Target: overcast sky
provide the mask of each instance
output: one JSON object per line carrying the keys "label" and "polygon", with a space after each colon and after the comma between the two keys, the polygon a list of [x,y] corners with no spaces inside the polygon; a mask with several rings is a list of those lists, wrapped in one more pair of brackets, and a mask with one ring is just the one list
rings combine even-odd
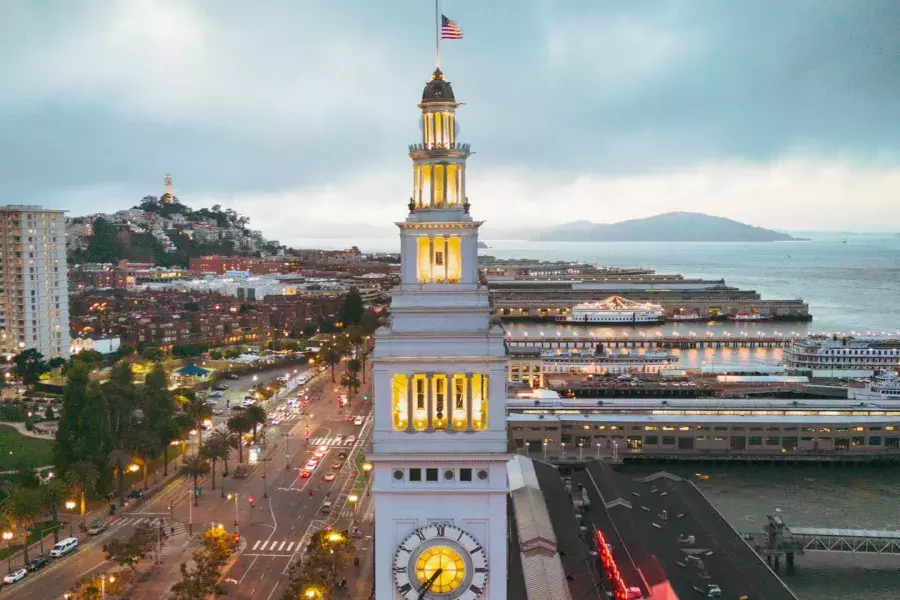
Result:
{"label": "overcast sky", "polygon": [[[530,226],[582,219],[607,222],[677,210],[699,211],[783,230],[898,230],[900,219],[900,3],[896,0],[658,0],[444,0],[441,10],[464,28],[465,40],[443,42],[441,64],[459,99],[460,139],[473,145],[467,190],[474,215],[495,227]],[[219,203],[249,215],[253,226],[287,243],[333,230],[336,223],[360,233],[404,217],[412,186],[407,144],[418,141],[417,101],[434,65],[434,4],[427,0],[239,0],[40,0],[1,0],[0,17],[0,173],[6,203],[37,203],[81,214],[129,207],[146,194],[161,195],[163,173],[173,173],[177,196],[194,208]]]}

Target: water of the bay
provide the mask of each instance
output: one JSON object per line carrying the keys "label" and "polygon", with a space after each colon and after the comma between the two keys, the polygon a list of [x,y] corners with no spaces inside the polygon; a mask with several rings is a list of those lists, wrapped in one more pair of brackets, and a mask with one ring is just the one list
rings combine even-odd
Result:
{"label": "water of the bay", "polygon": [[[813,241],[776,243],[583,243],[486,240],[490,248],[479,252],[502,258],[580,261],[610,266],[642,266],[663,273],[680,273],[687,277],[724,279],[728,285],[758,291],[764,299],[803,298],[810,306],[813,323],[762,323],[749,325],[692,323],[625,330],[631,335],[653,335],[658,331],[702,335],[730,331],[732,335],[782,332],[895,332],[900,330],[900,236],[870,235],[843,236],[814,234]],[[780,514],[789,524],[833,528],[900,530],[900,469],[893,467],[733,467],[702,470],[710,479],[695,481],[738,531],[759,531],[766,514]],[[801,600],[883,600],[900,598],[900,557],[865,554],[810,554],[797,559],[795,572],[781,574]],[[706,351],[683,351],[682,363],[695,366],[714,361],[779,363],[780,350],[752,350]],[[398,252],[400,246],[397,238],[372,240],[303,240],[308,247],[347,248],[355,244],[367,252]],[[528,331],[530,335],[557,335],[557,325],[511,324],[507,328],[514,333]],[[669,465],[640,468],[669,470],[687,476],[698,469]],[[622,333],[623,327],[578,329],[600,335]],[[558,333],[569,336],[574,330],[563,326]]]}

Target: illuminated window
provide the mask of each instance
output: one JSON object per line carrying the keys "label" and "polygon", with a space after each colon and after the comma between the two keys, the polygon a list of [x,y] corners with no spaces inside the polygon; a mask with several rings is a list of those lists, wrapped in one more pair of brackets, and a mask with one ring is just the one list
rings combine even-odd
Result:
{"label": "illuminated window", "polygon": [[433,428],[440,430],[446,429],[447,423],[447,375],[433,375],[432,380],[434,398],[432,418]]}
{"label": "illuminated window", "polygon": [[435,208],[444,208],[444,198],[445,188],[444,184],[445,170],[445,165],[441,164],[437,164],[433,168],[434,191],[432,207]]}
{"label": "illuminated window", "polygon": [[476,430],[484,430],[487,425],[488,395],[488,390],[489,376],[486,374],[476,374],[472,374],[472,428]]}
{"label": "illuminated window", "polygon": [[413,417],[413,427],[415,431],[424,431],[427,427],[427,411],[426,407],[427,385],[427,380],[425,375],[413,375],[413,381],[414,399],[415,405]]}
{"label": "illuminated window", "polygon": [[453,384],[453,394],[452,398],[453,404],[453,425],[455,429],[464,429],[466,426],[466,409],[465,405],[466,397],[466,375],[454,375],[452,380]]}
{"label": "illuminated window", "polygon": [[409,420],[408,409],[408,376],[401,374],[395,374],[392,378],[392,416],[394,429],[399,431],[407,428]]}
{"label": "illuminated window", "polygon": [[420,283],[459,283],[461,276],[461,241],[459,237],[424,237],[417,238],[417,278]]}
{"label": "illuminated window", "polygon": [[432,200],[431,193],[432,195],[432,170],[430,165],[421,165],[421,196],[419,204],[422,207],[430,207]]}
{"label": "illuminated window", "polygon": [[450,207],[454,207],[459,203],[458,192],[459,187],[458,184],[459,170],[457,164],[450,164],[446,166],[447,174],[447,186],[446,193],[447,205]]}

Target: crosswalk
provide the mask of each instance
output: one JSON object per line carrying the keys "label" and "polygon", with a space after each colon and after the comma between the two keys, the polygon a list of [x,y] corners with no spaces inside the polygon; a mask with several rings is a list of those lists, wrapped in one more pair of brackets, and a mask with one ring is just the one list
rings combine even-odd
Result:
{"label": "crosswalk", "polygon": [[320,437],[310,438],[309,442],[310,446],[347,447],[352,446],[355,442],[347,442],[346,438],[339,438],[332,436],[328,436],[324,437]]}
{"label": "crosswalk", "polygon": [[291,555],[300,548],[300,542],[295,541],[277,540],[256,540],[248,549],[245,553],[276,554]]}
{"label": "crosswalk", "polygon": [[[111,524],[121,527],[130,526],[135,527],[143,523],[149,524],[156,521],[156,517],[143,517],[132,516],[128,517],[117,517],[112,520]],[[165,520],[163,524],[166,535],[178,535],[187,532],[187,526],[183,523]]]}

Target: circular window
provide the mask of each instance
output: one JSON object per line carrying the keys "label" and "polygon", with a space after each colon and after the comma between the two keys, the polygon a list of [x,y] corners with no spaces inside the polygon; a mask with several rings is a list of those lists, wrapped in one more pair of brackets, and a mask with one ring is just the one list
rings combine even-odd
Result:
{"label": "circular window", "polygon": [[478,479],[483,481],[487,479],[488,477],[488,471],[486,470],[478,470],[477,475]]}
{"label": "circular window", "polygon": [[453,480],[455,475],[454,471],[452,469],[449,469],[445,470],[444,475],[445,480]]}
{"label": "circular window", "polygon": [[404,476],[404,472],[401,470],[396,470],[393,472],[393,476],[395,480],[402,480]]}

